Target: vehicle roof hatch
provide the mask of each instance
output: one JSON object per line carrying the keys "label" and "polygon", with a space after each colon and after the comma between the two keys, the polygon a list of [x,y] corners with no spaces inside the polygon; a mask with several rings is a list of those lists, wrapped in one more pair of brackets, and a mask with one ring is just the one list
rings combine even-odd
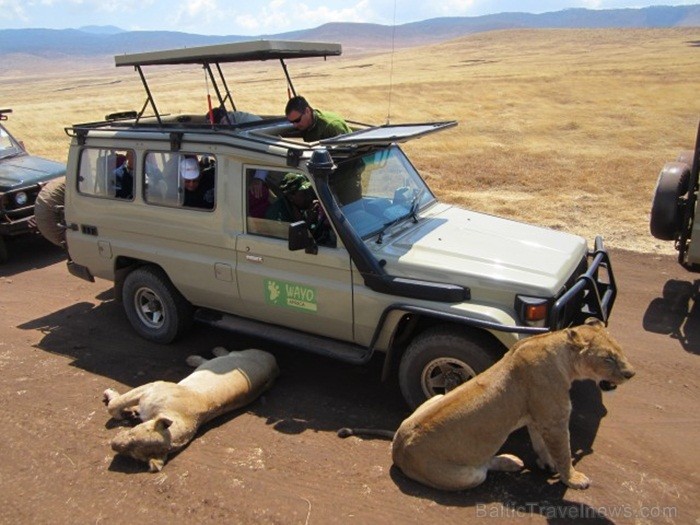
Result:
{"label": "vehicle roof hatch", "polygon": [[320,140],[320,144],[332,146],[342,146],[361,145],[378,146],[387,145],[393,143],[400,143],[417,138],[439,131],[456,126],[458,121],[442,121],[444,122],[404,124],[392,125],[391,124],[363,129],[350,133],[326,139]]}

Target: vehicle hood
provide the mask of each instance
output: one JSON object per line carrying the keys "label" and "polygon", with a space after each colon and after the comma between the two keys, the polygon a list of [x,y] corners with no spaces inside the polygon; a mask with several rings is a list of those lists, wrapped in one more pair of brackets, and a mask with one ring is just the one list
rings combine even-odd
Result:
{"label": "vehicle hood", "polygon": [[437,211],[420,219],[416,224],[409,220],[396,227],[390,236],[385,236],[380,246],[373,239],[367,242],[375,257],[386,260],[385,270],[388,274],[465,285],[473,291],[486,288],[490,294],[498,290],[543,296],[552,296],[558,293],[587,253],[586,241],[581,237],[540,227],[448,206],[439,205]]}
{"label": "vehicle hood", "polygon": [[8,158],[0,161],[0,191],[8,191],[12,189],[28,186],[36,183],[43,182],[65,175],[66,168],[65,164],[42,158],[30,155],[22,155],[14,157]]}

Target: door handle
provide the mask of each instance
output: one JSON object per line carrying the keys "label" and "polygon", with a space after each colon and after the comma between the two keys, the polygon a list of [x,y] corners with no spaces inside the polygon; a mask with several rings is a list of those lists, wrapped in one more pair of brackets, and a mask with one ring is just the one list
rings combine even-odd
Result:
{"label": "door handle", "polygon": [[247,261],[255,263],[262,263],[263,261],[263,257],[259,256],[251,255],[246,255],[245,258]]}

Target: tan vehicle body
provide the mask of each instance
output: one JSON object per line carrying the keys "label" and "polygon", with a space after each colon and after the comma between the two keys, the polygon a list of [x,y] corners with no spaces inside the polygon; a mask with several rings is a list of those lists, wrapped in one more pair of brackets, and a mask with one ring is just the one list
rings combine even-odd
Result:
{"label": "tan vehicle body", "polygon": [[[67,128],[72,139],[69,151],[65,203],[66,240],[71,273],[89,279],[96,277],[113,281],[131,323],[142,337],[165,344],[182,334],[192,319],[267,338],[355,363],[366,363],[375,352],[387,352],[385,376],[398,372],[403,395],[412,407],[487,368],[522,337],[582,322],[591,315],[607,320],[616,290],[609,259],[599,238],[591,252],[582,238],[440,204],[402,151],[399,143],[456,125],[452,122],[385,126],[354,125],[352,133],[310,144],[300,142],[286,118],[274,116],[239,125],[217,126],[198,115],[143,116],[143,112]],[[263,42],[120,57],[119,65],[147,65],[165,63],[208,63],[218,57],[223,62],[268,57],[271,52],[295,59],[298,48],[313,57],[339,53],[339,46],[331,44],[316,51],[302,43]],[[249,201],[254,178],[262,176],[270,193],[265,208],[284,203],[279,181],[290,172],[304,177],[316,195],[315,206],[324,220],[286,222],[257,215]],[[188,158],[198,166],[202,179],[212,181],[201,202],[188,205],[184,166]],[[146,106],[156,107],[149,90]],[[222,107],[230,95],[219,97]]]}

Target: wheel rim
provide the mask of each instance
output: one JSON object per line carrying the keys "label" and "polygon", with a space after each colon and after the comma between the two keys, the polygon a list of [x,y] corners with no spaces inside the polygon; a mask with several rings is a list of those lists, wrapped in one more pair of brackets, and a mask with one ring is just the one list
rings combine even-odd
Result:
{"label": "wheel rim", "polygon": [[471,367],[461,360],[454,358],[444,357],[429,362],[424,369],[421,378],[421,387],[426,397],[431,397],[439,394],[443,394],[474,377],[476,373]]}
{"label": "wheel rim", "polygon": [[150,288],[143,287],[138,289],[134,295],[134,304],[135,310],[140,321],[149,328],[154,329],[161,328],[165,322],[165,314],[162,302],[159,296]]}

